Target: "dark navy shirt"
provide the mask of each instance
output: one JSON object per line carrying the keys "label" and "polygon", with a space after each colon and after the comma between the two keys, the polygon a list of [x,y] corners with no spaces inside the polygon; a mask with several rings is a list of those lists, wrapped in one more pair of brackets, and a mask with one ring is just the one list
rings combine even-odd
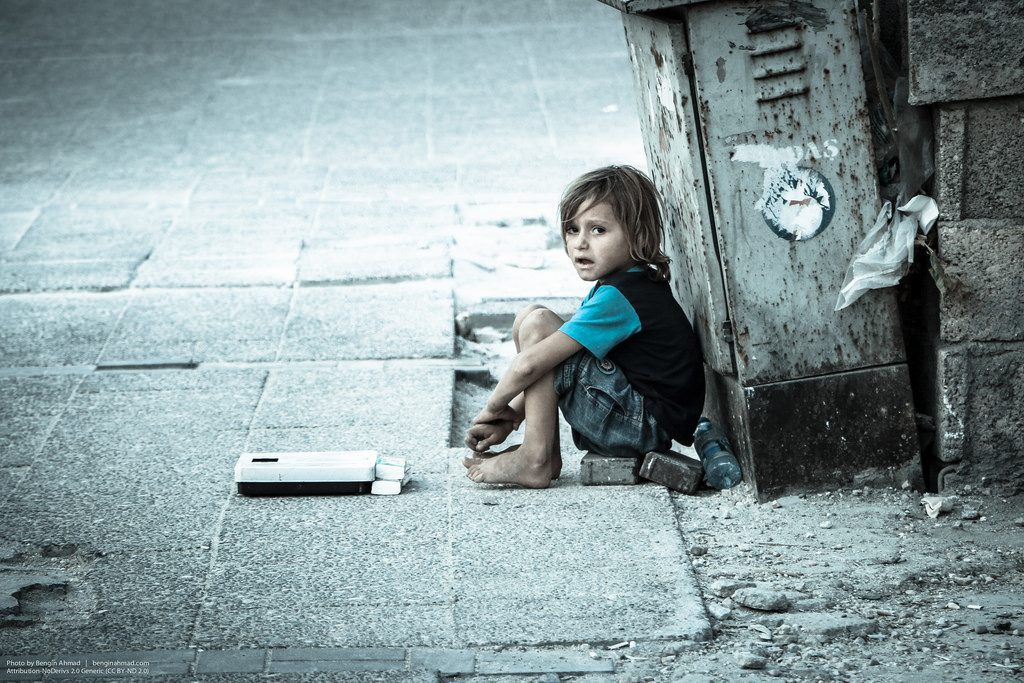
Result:
{"label": "dark navy shirt", "polygon": [[685,314],[673,296],[669,284],[651,281],[644,269],[635,268],[628,271],[614,274],[594,286],[574,316],[561,327],[561,331],[578,342],[599,359],[607,358],[619,366],[631,384],[645,399],[645,406],[664,430],[677,442],[689,446],[693,441],[693,434],[703,406],[705,389],[702,356],[698,339]]}

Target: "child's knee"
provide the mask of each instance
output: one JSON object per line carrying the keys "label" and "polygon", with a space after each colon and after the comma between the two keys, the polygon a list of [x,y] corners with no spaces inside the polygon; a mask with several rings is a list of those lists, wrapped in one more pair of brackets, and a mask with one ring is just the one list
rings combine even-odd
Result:
{"label": "child's knee", "polygon": [[520,331],[527,320],[536,312],[540,310],[548,310],[545,306],[533,304],[526,307],[519,311],[514,321],[512,331],[514,340],[518,346],[520,342]]}
{"label": "child's knee", "polygon": [[544,306],[533,306],[525,310],[518,327],[514,332],[517,342],[528,345],[538,342],[551,335],[561,327],[564,321],[560,316]]}
{"label": "child's knee", "polygon": [[533,304],[522,309],[518,312],[513,325],[513,331],[516,331],[522,324],[524,320],[534,312],[541,309],[546,309],[543,305]]}

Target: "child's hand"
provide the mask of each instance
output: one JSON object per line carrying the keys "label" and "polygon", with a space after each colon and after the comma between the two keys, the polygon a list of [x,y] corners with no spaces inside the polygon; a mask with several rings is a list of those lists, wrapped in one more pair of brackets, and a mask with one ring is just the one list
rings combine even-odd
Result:
{"label": "child's hand", "polygon": [[492,422],[474,424],[467,432],[465,443],[471,449],[477,452],[483,452],[495,445],[502,443],[516,427],[512,420],[497,420]]}

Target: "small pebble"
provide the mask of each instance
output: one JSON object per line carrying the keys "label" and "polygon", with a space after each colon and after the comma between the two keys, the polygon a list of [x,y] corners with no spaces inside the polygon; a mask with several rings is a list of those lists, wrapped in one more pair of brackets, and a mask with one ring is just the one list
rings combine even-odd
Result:
{"label": "small pebble", "polygon": [[830,529],[834,526],[831,520],[827,520],[820,523],[818,527],[825,529]]}

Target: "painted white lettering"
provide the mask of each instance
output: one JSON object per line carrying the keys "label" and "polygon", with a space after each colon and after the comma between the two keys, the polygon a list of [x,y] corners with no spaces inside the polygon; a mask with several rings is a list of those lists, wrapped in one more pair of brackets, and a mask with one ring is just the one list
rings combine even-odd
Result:
{"label": "painted white lettering", "polygon": [[837,139],[827,139],[820,146],[812,141],[805,144],[779,148],[764,144],[746,144],[736,145],[731,156],[732,161],[748,163],[756,163],[763,168],[777,168],[787,166],[795,166],[805,159],[812,160],[832,159],[839,156],[840,151]]}

